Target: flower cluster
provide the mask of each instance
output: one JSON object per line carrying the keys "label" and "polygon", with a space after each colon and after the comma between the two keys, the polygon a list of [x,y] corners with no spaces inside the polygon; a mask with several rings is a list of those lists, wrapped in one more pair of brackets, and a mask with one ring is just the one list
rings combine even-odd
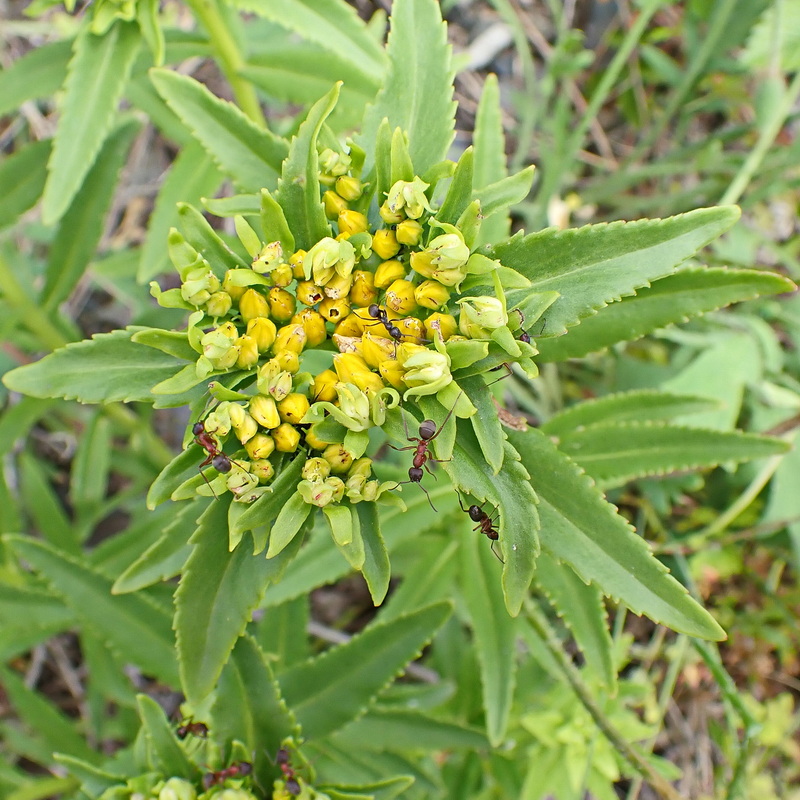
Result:
{"label": "flower cluster", "polygon": [[[302,449],[309,457],[298,490],[306,502],[320,507],[346,499],[351,503],[387,498],[388,485],[371,479],[371,461],[362,457],[369,442],[368,429],[382,426],[387,410],[420,397],[435,395],[442,405],[464,418],[475,409],[454,382],[452,371],[486,357],[489,341],[501,344],[515,361],[529,360],[536,351],[525,336],[514,338],[523,316],[508,313],[503,289],[495,273],[489,281],[474,278],[497,272],[498,264],[472,250],[459,226],[437,220],[427,183],[420,178],[396,181],[384,197],[372,226],[367,215],[368,196],[348,154],[327,149],[320,154],[320,201],[332,229],[306,250],[285,251],[286,240],[264,242],[244,217],[235,217],[236,232],[250,260],[222,271],[175,231],[170,233],[169,252],[182,280],[179,288],[163,292],[154,284],[152,291],[162,305],[190,309],[188,340],[198,354],[195,369],[198,379],[236,374],[215,396],[220,401],[203,423],[219,452],[230,436],[242,447],[230,456],[230,469],[198,488],[199,493],[230,491],[238,501],[253,502],[273,480],[276,458]],[[494,286],[494,295],[476,295],[470,286]]]}

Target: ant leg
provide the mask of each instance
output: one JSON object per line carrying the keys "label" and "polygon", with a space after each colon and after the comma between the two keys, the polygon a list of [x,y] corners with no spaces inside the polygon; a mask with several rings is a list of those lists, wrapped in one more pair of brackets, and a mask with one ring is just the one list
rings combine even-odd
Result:
{"label": "ant leg", "polygon": [[503,362],[499,367],[493,368],[498,369],[502,367],[506,369],[506,374],[502,375],[501,377],[494,380],[487,384],[487,387],[492,385],[500,381],[513,376],[513,372],[510,366],[507,362]]}
{"label": "ant leg", "polygon": [[468,514],[468,508],[464,507],[462,502],[460,493],[457,490],[457,498],[462,511],[463,511]]}
{"label": "ant leg", "polygon": [[492,541],[490,548],[495,556],[500,562],[504,564],[505,563],[501,556],[496,552],[494,548],[495,543],[496,542]]}
{"label": "ant leg", "polygon": [[434,511],[438,513],[437,509],[436,509],[431,500],[430,496],[428,492],[421,483],[418,483],[419,486],[425,494],[431,507]]}
{"label": "ant leg", "polygon": [[449,411],[434,435],[430,437],[427,441],[431,441],[437,437],[441,433],[445,426],[448,421],[454,412],[456,406],[461,396],[464,393],[462,389],[454,402],[453,407]]}
{"label": "ant leg", "polygon": [[403,451],[414,450],[416,449],[416,445],[412,445],[404,447],[397,447],[393,445],[387,443],[387,446],[397,451]]}
{"label": "ant leg", "polygon": [[213,496],[218,500],[219,499],[209,481],[205,475],[203,470],[202,465],[198,467],[199,473],[211,491]]}

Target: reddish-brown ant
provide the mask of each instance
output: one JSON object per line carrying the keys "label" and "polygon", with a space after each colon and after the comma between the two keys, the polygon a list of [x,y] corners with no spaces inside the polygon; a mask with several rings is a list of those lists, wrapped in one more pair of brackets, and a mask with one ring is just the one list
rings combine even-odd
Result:
{"label": "reddish-brown ant", "polygon": [[478,524],[473,529],[473,531],[479,531],[485,535],[492,541],[491,548],[494,555],[504,564],[503,560],[500,556],[494,549],[494,542],[499,539],[499,532],[496,527],[498,520],[492,518],[500,511],[496,508],[491,518],[483,509],[483,507],[473,504],[466,509],[461,500],[461,496],[458,495],[459,504],[462,510],[469,515],[470,519]]}
{"label": "reddish-brown ant", "polygon": [[176,730],[176,734],[179,739],[184,740],[190,735],[200,738],[206,738],[209,731],[208,726],[202,722],[196,722],[191,718],[179,724]]}
{"label": "reddish-brown ant", "polygon": [[455,403],[437,429],[435,422],[429,419],[424,420],[419,426],[419,437],[409,437],[404,415],[403,422],[407,439],[411,444],[409,446],[400,448],[390,445],[394,449],[400,451],[415,450],[412,460],[412,467],[408,469],[409,480],[401,483],[417,483],[426,495],[432,509],[436,511],[429,494],[421,483],[423,476],[423,468],[430,474],[436,477],[428,467],[428,462],[442,463],[451,459],[435,459],[428,450],[431,442],[441,433],[454,411],[459,398]]}
{"label": "reddish-brown ant", "polygon": [[212,489],[212,493],[216,497],[212,487],[203,470],[203,467],[210,465],[220,473],[227,473],[231,471],[233,463],[229,456],[221,450],[217,441],[213,435],[205,430],[205,425],[203,421],[198,421],[192,425],[192,433],[194,437],[194,441],[208,453],[207,457],[198,465],[198,469],[204,481]]}
{"label": "reddish-brown ant", "polygon": [[280,769],[284,777],[286,791],[293,796],[298,796],[301,792],[301,787],[297,779],[295,771],[292,767],[290,761],[290,755],[287,748],[281,747],[277,752],[275,758],[275,762]]}
{"label": "reddish-brown ant", "polygon": [[250,762],[243,761],[236,762],[228,767],[217,771],[208,772],[203,776],[202,783],[205,791],[216,785],[222,784],[226,780],[231,778],[243,777],[252,774],[252,765]]}

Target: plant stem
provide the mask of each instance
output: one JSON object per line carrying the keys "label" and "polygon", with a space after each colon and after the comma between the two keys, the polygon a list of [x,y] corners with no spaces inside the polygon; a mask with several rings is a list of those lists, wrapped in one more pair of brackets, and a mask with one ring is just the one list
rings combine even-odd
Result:
{"label": "plant stem", "polygon": [[231,86],[235,98],[242,111],[254,122],[263,128],[267,126],[253,85],[238,73],[246,65],[236,41],[216,0],[188,0],[188,4],[209,35],[212,48],[215,53],[222,71]]}
{"label": "plant stem", "polygon": [[616,729],[600,707],[596,703],[588,687],[584,682],[579,671],[566,655],[556,634],[536,602],[528,601],[525,606],[529,621],[544,642],[550,653],[556,661],[576,694],[601,731],[614,746],[622,757],[666,800],[682,800],[681,795],[664,777],[660,775],[638,750],[633,747]]}

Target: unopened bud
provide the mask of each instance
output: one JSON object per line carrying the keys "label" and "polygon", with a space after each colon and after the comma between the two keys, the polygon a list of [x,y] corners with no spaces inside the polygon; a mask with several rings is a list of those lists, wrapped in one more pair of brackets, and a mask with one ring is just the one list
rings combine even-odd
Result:
{"label": "unopened bud", "polygon": [[397,389],[404,389],[405,385],[403,382],[404,371],[397,360],[387,359],[379,364],[378,369],[381,376],[386,383]]}
{"label": "unopened bud", "polygon": [[276,321],[280,323],[288,322],[294,314],[296,310],[296,301],[295,297],[284,289],[277,287],[272,287],[268,294],[269,312],[271,317]]}
{"label": "unopened bud", "polygon": [[361,182],[353,176],[343,175],[336,180],[335,187],[336,193],[348,201],[353,201],[358,199],[361,195],[363,191],[363,186]]}
{"label": "unopened bud", "polygon": [[367,307],[377,300],[378,293],[374,286],[374,277],[373,273],[361,270],[353,271],[353,282],[349,297],[352,305],[358,307]]}
{"label": "unopened bud", "polygon": [[250,288],[245,291],[239,302],[239,309],[242,319],[247,322],[258,317],[264,317],[269,316],[270,308],[266,298],[257,290]]}
{"label": "unopened bud", "polygon": [[423,231],[422,226],[416,219],[409,219],[401,221],[396,227],[395,233],[398,244],[409,246],[417,246],[421,240]]}
{"label": "unopened bud", "polygon": [[158,796],[158,800],[196,800],[197,795],[195,789],[192,784],[185,780],[174,777],[167,780],[161,789]]}
{"label": "unopened bud", "polygon": [[329,476],[331,469],[330,465],[326,459],[322,457],[314,457],[308,459],[305,463],[302,470],[302,478],[309,481],[323,481]]}
{"label": "unopened bud", "polygon": [[190,304],[197,307],[205,305],[213,294],[220,289],[220,281],[206,263],[204,265],[188,272],[181,285],[181,297]]}
{"label": "unopened bud", "polygon": [[391,229],[386,228],[376,231],[373,236],[372,245],[373,250],[382,260],[391,259],[399,252],[400,248],[395,232]]}
{"label": "unopened bud", "polygon": [[275,353],[273,360],[285,371],[292,374],[296,374],[299,370],[300,365],[299,354],[292,350],[282,350]]}
{"label": "unopened bud", "polygon": [[353,377],[360,373],[370,373],[370,368],[362,357],[354,353],[341,353],[333,356],[333,364],[340,381],[344,383],[354,383]]}
{"label": "unopened bud", "polygon": [[351,235],[362,232],[367,231],[369,227],[368,219],[363,213],[352,210],[343,210],[338,217],[338,225],[340,233]]}
{"label": "unopened bud", "polygon": [[348,297],[353,283],[353,279],[352,274],[347,276],[342,276],[335,274],[323,288],[323,292],[327,297],[335,300]]}
{"label": "unopened bud", "polygon": [[296,295],[298,300],[303,304],[307,306],[311,306],[315,305],[323,299],[324,295],[321,287],[311,281],[300,281],[296,288]]}
{"label": "unopened bud", "polygon": [[374,368],[379,368],[382,362],[394,358],[396,350],[396,343],[392,339],[377,335],[368,330],[364,332],[361,341],[360,353],[368,366]]}
{"label": "unopened bud", "polygon": [[365,457],[354,460],[349,471],[349,477],[352,477],[356,475],[360,475],[368,479],[372,472],[372,459]]}
{"label": "unopened bud", "polygon": [[338,375],[330,369],[326,369],[314,378],[312,389],[314,402],[321,401],[334,402],[337,398],[337,394],[335,386],[340,379]]}
{"label": "unopened bud", "polygon": [[324,450],[322,456],[329,465],[332,473],[337,474],[343,474],[349,470],[353,462],[353,456],[340,444],[332,444]]}
{"label": "unopened bud", "polygon": [[[243,445],[255,436],[258,431],[258,423],[250,414],[244,412],[237,424],[233,424],[233,429],[236,436]],[[236,405],[235,408],[241,408],[241,406]]]}
{"label": "unopened bud", "polygon": [[280,242],[276,241],[265,245],[252,263],[252,268],[256,273],[265,274],[277,268],[283,262],[283,251]]}
{"label": "unopened bud", "polygon": [[321,438],[315,433],[316,424],[306,431],[305,436],[305,441],[308,446],[315,450],[323,450],[331,443]]}
{"label": "unopened bud", "polygon": [[303,261],[306,254],[305,250],[300,249],[293,253],[288,260],[288,262],[292,268],[293,277],[298,280],[302,280],[304,277]]}
{"label": "unopened bud", "polygon": [[424,326],[422,322],[415,317],[406,317],[394,323],[403,336],[403,341],[411,341],[416,343],[420,343],[425,339],[424,332]]}
{"label": "unopened bud", "polygon": [[386,307],[394,311],[395,313],[404,315],[409,313],[417,307],[417,303],[415,299],[415,289],[414,284],[406,280],[396,280],[387,288],[384,302]]}
{"label": "unopened bud", "polygon": [[277,353],[282,351],[289,350],[298,354],[302,352],[306,345],[308,338],[304,328],[302,324],[291,323],[280,328],[277,332],[276,338],[273,347],[273,351]]}
{"label": "unopened bud", "polygon": [[448,304],[450,294],[450,290],[445,286],[437,281],[431,280],[425,280],[417,286],[414,291],[414,296],[417,304],[423,307],[434,311]]}
{"label": "unopened bud", "polygon": [[282,399],[291,392],[293,382],[291,374],[283,368],[281,364],[277,358],[273,358],[261,366],[258,372],[257,383],[257,388],[260,394],[265,395],[270,395],[277,401]]}
{"label": "unopened bud", "polygon": [[347,200],[334,191],[328,190],[323,193],[322,200],[326,216],[330,220],[336,220],[342,212],[347,210]]}
{"label": "unopened bud", "polygon": [[294,278],[293,274],[293,270],[291,266],[285,263],[270,272],[270,280],[272,284],[278,287],[283,288],[291,284]]}
{"label": "unopened bud", "polygon": [[207,301],[205,310],[208,315],[216,318],[226,316],[232,307],[232,298],[226,291],[217,291],[212,294]]}
{"label": "unopened bud", "polygon": [[234,301],[239,301],[247,289],[247,286],[239,285],[236,281],[237,273],[246,271],[244,270],[227,270],[223,279],[222,288]]}
{"label": "unopened bud", "polygon": [[275,340],[277,330],[275,324],[266,317],[262,316],[251,319],[247,322],[246,335],[255,340],[258,352],[263,354],[271,347]]}
{"label": "unopened bud", "polygon": [[271,455],[275,448],[275,444],[271,436],[263,433],[257,433],[245,443],[245,449],[252,460],[256,461],[266,459]]}
{"label": "unopened bud", "polygon": [[355,313],[351,313],[335,325],[334,334],[349,337],[355,337],[360,336],[364,329],[363,320]]}
{"label": "unopened bud", "polygon": [[261,458],[251,462],[250,467],[250,473],[257,478],[260,483],[267,483],[272,479],[275,473],[274,466],[265,458]]}
{"label": "unopened bud", "polygon": [[244,335],[237,338],[236,345],[239,349],[236,365],[239,369],[247,370],[257,365],[259,358],[259,353],[256,340],[252,337]]}
{"label": "unopened bud", "polygon": [[324,342],[327,337],[327,331],[324,317],[318,312],[310,308],[305,308],[292,317],[292,323],[302,325],[307,335],[307,347],[315,347]]}
{"label": "unopened bud", "polygon": [[261,427],[268,429],[275,429],[280,425],[281,421],[276,402],[272,397],[259,394],[254,396],[249,403],[249,410],[250,414]]}
{"label": "unopened bud", "polygon": [[380,264],[376,270],[374,280],[374,286],[379,289],[385,289],[397,280],[403,279],[407,271],[407,267],[397,260],[389,260]]}
{"label": "unopened bud", "polygon": [[295,424],[300,422],[310,407],[309,399],[303,394],[297,393],[289,393],[284,399],[277,403],[278,412],[282,421]]}
{"label": "unopened bud", "polygon": [[445,341],[451,338],[459,328],[455,319],[452,315],[437,312],[428,316],[424,322],[425,333],[425,337],[434,342],[437,334]]}
{"label": "unopened bud", "polygon": [[272,431],[272,436],[275,441],[275,447],[278,452],[294,452],[298,447],[300,440],[300,433],[294,426],[288,423],[283,423]]}

